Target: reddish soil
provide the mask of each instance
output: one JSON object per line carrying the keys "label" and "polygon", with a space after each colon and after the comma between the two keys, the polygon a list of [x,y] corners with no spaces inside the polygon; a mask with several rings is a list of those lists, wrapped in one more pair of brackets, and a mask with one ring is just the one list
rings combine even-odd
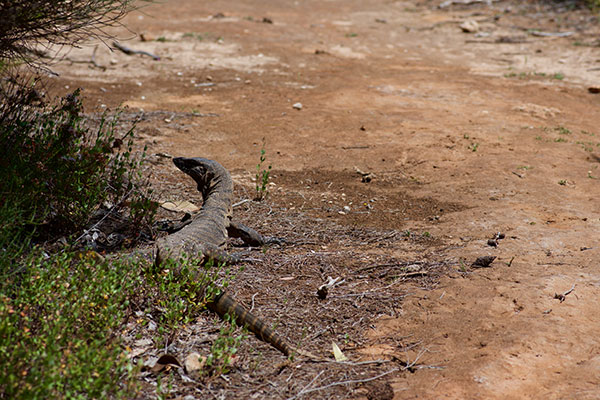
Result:
{"label": "reddish soil", "polygon": [[[600,206],[600,96],[587,90],[600,82],[599,26],[596,18],[586,10],[560,8],[567,3],[498,1],[438,8],[440,1],[411,2],[381,1],[180,1],[151,5],[126,17],[127,30],[115,30],[123,45],[161,56],[160,62],[143,55],[128,56],[99,45],[94,58],[106,71],[81,62],[90,61],[95,45],[73,50],[54,68],[61,76],[54,79],[59,92],[83,86],[88,112],[127,104],[125,116],[144,115],[136,130],[140,145],[147,145],[152,177],[163,199],[201,201],[193,185],[162,155],[201,156],[218,160],[232,172],[239,200],[254,197],[254,177],[263,139],[268,163],[273,166],[268,200],[236,206],[235,215],[264,234],[286,238],[287,243],[254,255],[263,261],[246,264],[231,290],[258,314],[277,324],[278,333],[312,352],[331,358],[331,341],[336,342],[354,364],[296,362],[283,365],[283,356],[250,336],[243,343],[232,371],[223,377],[188,381],[173,373],[173,398],[303,398],[600,399],[600,267],[599,260]],[[167,345],[182,360],[193,350],[205,355],[215,337],[215,319],[204,313],[195,325],[185,329]],[[315,291],[329,276],[345,279],[321,301]],[[498,256],[489,268],[472,268],[474,259],[488,255]],[[479,22],[479,32],[464,33],[458,25],[469,19]],[[151,348],[136,355],[145,360],[165,349]],[[505,235],[495,248],[486,244],[498,231]],[[539,32],[571,32],[566,37],[538,36]],[[365,183],[357,170],[374,175]],[[554,297],[574,287],[562,302]],[[149,392],[156,378],[144,377]],[[379,358],[383,363],[357,364]]]}

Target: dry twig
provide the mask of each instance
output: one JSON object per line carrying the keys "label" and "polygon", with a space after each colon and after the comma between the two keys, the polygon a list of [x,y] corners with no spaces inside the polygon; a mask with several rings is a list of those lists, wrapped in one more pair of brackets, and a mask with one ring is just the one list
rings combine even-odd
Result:
{"label": "dry twig", "polygon": [[567,291],[561,294],[559,294],[555,293],[554,298],[554,299],[558,299],[560,302],[561,303],[566,300],[566,296],[572,292],[573,292],[574,288],[575,288],[575,284],[573,284],[571,288]]}
{"label": "dry twig", "polygon": [[[370,378],[351,380],[334,382],[323,386],[311,389],[306,390],[306,388],[304,389],[296,395],[287,400],[292,400],[298,398],[303,395],[309,393],[326,389],[336,386],[351,384],[364,383],[372,381],[395,372],[399,372],[401,370],[398,368],[394,368],[394,369],[387,371],[376,376]],[[310,386],[314,380],[313,381],[306,387]],[[322,370],[321,373],[317,377],[323,372]]]}

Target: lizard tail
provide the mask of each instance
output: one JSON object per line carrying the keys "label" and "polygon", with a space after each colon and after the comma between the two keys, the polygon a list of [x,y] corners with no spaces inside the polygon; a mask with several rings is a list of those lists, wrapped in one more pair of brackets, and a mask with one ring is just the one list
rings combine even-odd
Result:
{"label": "lizard tail", "polygon": [[235,317],[236,323],[240,326],[245,327],[255,334],[258,338],[271,345],[280,351],[286,356],[290,356],[292,349],[271,329],[265,324],[263,320],[250,313],[247,309],[226,293],[222,291],[212,302],[208,304],[208,308],[223,318],[228,313]]}

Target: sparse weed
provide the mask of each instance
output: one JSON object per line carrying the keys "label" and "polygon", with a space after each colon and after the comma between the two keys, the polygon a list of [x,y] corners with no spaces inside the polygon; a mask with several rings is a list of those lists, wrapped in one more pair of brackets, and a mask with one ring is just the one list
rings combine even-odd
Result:
{"label": "sparse weed", "polygon": [[213,344],[211,348],[211,352],[206,359],[206,367],[209,368],[210,373],[217,376],[228,373],[230,366],[242,340],[247,336],[243,331],[240,335],[235,336],[236,327],[235,322],[235,318],[229,315],[226,315],[225,320],[222,326],[218,337]]}
{"label": "sparse weed", "polygon": [[559,72],[557,73],[549,74],[542,72],[509,72],[504,74],[504,78],[517,78],[522,80],[530,78],[548,78],[553,79],[560,80],[564,79],[564,74]]}
{"label": "sparse weed", "polygon": [[588,152],[592,152],[594,149],[594,143],[592,142],[577,141],[576,144],[580,145],[584,150]]}
{"label": "sparse weed", "polygon": [[469,145],[468,147],[472,152],[476,152],[478,150],[479,144],[477,143],[471,143],[470,147]]}
{"label": "sparse weed", "polygon": [[554,128],[559,134],[565,135],[569,135],[573,132],[567,128],[563,126],[556,126],[558,127]]}
{"label": "sparse weed", "polygon": [[199,33],[187,32],[183,34],[182,38],[186,38],[185,39],[189,38],[194,39],[194,38],[200,41],[201,41],[204,39],[203,35]]}
{"label": "sparse weed", "polygon": [[273,167],[269,164],[266,170],[263,166],[266,160],[266,152],[265,147],[266,143],[264,137],[262,147],[260,153],[259,163],[257,165],[257,171],[255,176],[256,182],[255,186],[256,192],[255,200],[260,201],[264,199],[268,196],[268,186],[271,168]]}
{"label": "sparse weed", "polygon": [[558,183],[559,185],[566,186],[567,184],[567,180],[566,180],[562,179],[564,180],[559,180]]}

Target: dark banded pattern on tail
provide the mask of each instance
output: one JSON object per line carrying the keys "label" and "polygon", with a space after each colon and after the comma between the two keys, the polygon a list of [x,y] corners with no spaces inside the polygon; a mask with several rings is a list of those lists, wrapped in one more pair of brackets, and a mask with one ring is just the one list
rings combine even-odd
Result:
{"label": "dark banded pattern on tail", "polygon": [[234,317],[236,322],[240,326],[245,327],[256,335],[260,339],[276,348],[286,356],[290,356],[292,349],[271,329],[259,318],[250,313],[247,309],[226,293],[222,293],[208,304],[208,308],[223,318],[228,313]]}

